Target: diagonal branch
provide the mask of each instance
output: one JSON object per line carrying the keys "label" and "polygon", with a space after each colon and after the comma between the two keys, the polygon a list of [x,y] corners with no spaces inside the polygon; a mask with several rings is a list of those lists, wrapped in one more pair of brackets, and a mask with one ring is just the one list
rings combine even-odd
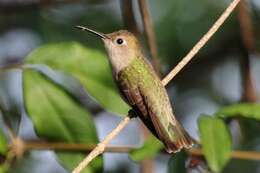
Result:
{"label": "diagonal branch", "polygon": [[240,1],[241,0],[233,0],[235,1],[231,2],[227,9],[225,10],[219,18],[213,25],[210,29],[197,43],[190,51],[177,65],[163,80],[162,83],[165,85],[171,81],[192,59],[198,52],[209,40],[216,32],[229,16],[234,9]]}
{"label": "diagonal branch", "polygon": [[129,118],[128,116],[124,118],[119,124],[111,133],[107,135],[105,139],[96,146],[82,162],[71,172],[73,173],[80,173],[93,159],[99,155],[104,152],[105,148],[112,139],[127,125],[130,120],[130,116]]}
{"label": "diagonal branch", "polygon": [[[235,8],[240,1],[241,0],[234,0],[234,1],[230,3],[230,4],[220,17],[210,29],[202,38],[192,49],[188,54],[188,55],[183,58],[179,63],[162,81],[162,82],[164,86],[168,84],[179,71],[191,60],[206,43],[220,27],[228,17]],[[119,124],[103,141],[98,144],[96,148],[94,148],[90,154],[71,172],[74,173],[80,173],[93,159],[99,155],[104,152],[105,148],[110,141],[117,136],[120,131],[127,125],[130,120],[130,117],[125,117]]]}

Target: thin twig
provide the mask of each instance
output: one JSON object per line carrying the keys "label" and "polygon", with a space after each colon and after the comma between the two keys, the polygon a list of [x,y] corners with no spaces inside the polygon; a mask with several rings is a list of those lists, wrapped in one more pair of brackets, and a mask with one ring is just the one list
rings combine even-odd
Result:
{"label": "thin twig", "polygon": [[[162,81],[162,83],[165,87],[170,81],[192,58],[205,44],[209,39],[219,28],[224,22],[240,1],[241,0],[234,0],[227,8],[217,21],[213,26],[203,37],[195,46],[187,56],[182,60],[181,61]],[[96,157],[103,152],[106,146],[113,138],[117,136],[120,131],[127,125],[130,120],[130,118],[129,117],[125,117],[113,131],[101,142],[100,142],[94,150],[74,169],[72,173],[79,173]]]}
{"label": "thin twig", "polygon": [[[71,151],[88,152],[93,150],[97,145],[95,144],[88,144],[70,143],[64,143],[48,142],[30,141],[24,141],[24,149],[25,151],[36,150],[52,150]],[[105,152],[113,152],[122,153],[126,153],[133,149],[137,149],[136,147],[126,146],[108,146],[105,148]]]}
{"label": "thin twig", "polygon": [[6,71],[13,70],[22,69],[23,67],[24,66],[20,63],[16,63],[18,64],[9,64],[1,66],[0,67],[0,74],[3,73],[8,72]]}
{"label": "thin twig", "polygon": [[244,45],[248,51],[249,52],[251,53],[255,51],[255,42],[254,35],[253,26],[250,14],[250,8],[251,8],[249,3],[248,0],[244,0],[238,5],[237,12],[237,16],[239,21],[241,33],[241,35]]}
{"label": "thin twig", "polygon": [[241,101],[248,102],[256,102],[257,100],[257,96],[252,77],[250,61],[250,54],[244,47],[241,49],[242,53],[240,61],[241,74],[242,80],[242,88],[243,86]]}
{"label": "thin twig", "polygon": [[[23,144],[24,152],[32,150],[45,150],[66,151],[87,152],[94,150],[93,149],[98,145],[94,144],[72,143],[63,143],[49,142],[29,141],[23,141],[21,138],[20,140]],[[260,160],[260,152],[254,151],[244,151],[234,150],[236,151],[232,151],[231,157],[235,159],[254,160]],[[131,146],[121,146],[115,145],[117,146],[107,146],[104,151],[105,152],[128,153],[132,150],[138,148]],[[199,148],[192,148],[188,150],[186,150],[190,155],[199,156],[203,156],[203,151]]]}
{"label": "thin twig", "polygon": [[[232,158],[236,159],[251,160],[260,160],[260,152],[250,151],[232,151],[231,156]],[[203,153],[201,149],[192,148],[187,152],[191,155],[198,156],[203,156]]]}
{"label": "thin twig", "polygon": [[111,133],[107,135],[105,139],[95,147],[83,161],[71,172],[74,173],[80,173],[93,159],[99,155],[104,152],[106,145],[116,136],[117,136],[122,129],[127,125],[130,120],[130,116],[129,118],[128,116],[124,118],[119,124]]}
{"label": "thin twig", "polygon": [[187,65],[187,63],[191,61],[192,59],[198,52],[208,41],[220,27],[228,17],[240,1],[241,0],[234,0],[222,14],[219,18],[210,29],[199,41],[191,50],[177,65],[163,80],[162,83],[165,85],[175,77],[183,68],[183,67]]}
{"label": "thin twig", "polygon": [[250,56],[255,50],[255,43],[254,36],[253,27],[250,14],[249,12],[250,8],[249,3],[247,0],[243,0],[239,5],[237,11],[237,15],[240,26],[240,30],[242,39],[242,55],[240,63],[241,69],[241,73],[243,81],[243,88],[242,101],[250,102],[254,102],[257,100],[256,93],[253,83],[250,67]]}
{"label": "thin twig", "polygon": [[146,0],[138,0],[143,23],[145,34],[147,41],[148,45],[151,55],[152,60],[152,64],[157,74],[160,75],[160,63],[158,57],[158,51],[156,43],[156,39],[151,19],[148,8],[148,4],[147,4]]}

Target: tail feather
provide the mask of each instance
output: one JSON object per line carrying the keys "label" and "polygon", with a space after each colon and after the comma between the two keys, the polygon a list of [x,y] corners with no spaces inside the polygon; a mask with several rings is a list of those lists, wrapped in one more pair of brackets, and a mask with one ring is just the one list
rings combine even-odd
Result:
{"label": "tail feather", "polygon": [[169,127],[172,128],[172,132],[174,136],[174,140],[167,139],[163,141],[166,147],[166,151],[169,153],[175,153],[180,151],[181,149],[186,148],[186,149],[190,148],[196,143],[194,139],[191,137],[190,136],[181,125],[177,122],[177,124]]}

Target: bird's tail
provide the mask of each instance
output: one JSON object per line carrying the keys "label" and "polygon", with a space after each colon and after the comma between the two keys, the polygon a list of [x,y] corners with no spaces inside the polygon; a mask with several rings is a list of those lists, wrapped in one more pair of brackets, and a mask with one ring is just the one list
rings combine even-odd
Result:
{"label": "bird's tail", "polygon": [[176,121],[176,124],[172,125],[170,125],[169,130],[172,137],[162,141],[164,142],[164,143],[166,147],[166,151],[169,153],[175,153],[179,151],[184,148],[187,149],[192,147],[196,142],[185,130],[180,123]]}

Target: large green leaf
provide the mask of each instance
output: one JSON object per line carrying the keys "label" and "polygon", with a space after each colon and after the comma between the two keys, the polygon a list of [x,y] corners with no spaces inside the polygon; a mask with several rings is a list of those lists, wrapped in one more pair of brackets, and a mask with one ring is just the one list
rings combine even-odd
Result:
{"label": "large green leaf", "polygon": [[199,119],[199,125],[200,137],[202,146],[202,150],[211,169],[216,172],[220,172],[222,170],[229,160],[231,156],[232,147],[231,136],[227,127],[223,121],[221,119],[203,115]]}
{"label": "large green leaf", "polygon": [[84,47],[77,43],[73,42],[67,43],[50,44],[39,48],[29,55],[25,63],[32,64],[43,64],[47,65],[55,70],[60,70],[66,73],[70,74],[79,80],[88,92],[91,95],[105,108],[109,110],[123,115],[127,115],[129,108],[125,102],[121,99],[117,91],[112,79],[112,75],[106,56],[98,51]]}
{"label": "large green leaf", "polygon": [[186,165],[187,155],[184,150],[181,151],[175,154],[169,159],[168,166],[168,173],[187,173],[186,169]]}
{"label": "large green leaf", "polygon": [[[61,142],[74,143],[79,143],[94,144],[98,142],[98,140],[94,124],[89,113],[85,110],[72,99],[60,88],[54,84],[38,72],[30,69],[25,69],[23,73],[23,80],[24,94],[25,104],[27,112],[32,120],[35,127],[37,133],[39,137],[45,139],[49,141]],[[58,152],[59,159],[65,167],[71,170],[73,168],[86,156],[83,154],[72,152]],[[101,157],[93,162],[92,166],[86,169],[85,173],[98,172],[102,167],[102,162]]]}
{"label": "large green leaf", "polygon": [[130,156],[132,160],[137,161],[141,161],[155,157],[158,152],[163,148],[163,144],[156,138],[152,135],[150,135],[148,139],[147,139],[142,147],[138,149],[135,149],[130,152]]}
{"label": "large green leaf", "polygon": [[218,116],[224,118],[230,118],[240,116],[247,118],[251,118],[255,119],[260,120],[260,104],[258,103],[238,103],[240,104],[236,104],[229,106],[224,107],[219,110],[216,114]]}

